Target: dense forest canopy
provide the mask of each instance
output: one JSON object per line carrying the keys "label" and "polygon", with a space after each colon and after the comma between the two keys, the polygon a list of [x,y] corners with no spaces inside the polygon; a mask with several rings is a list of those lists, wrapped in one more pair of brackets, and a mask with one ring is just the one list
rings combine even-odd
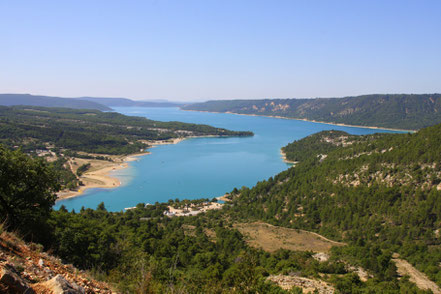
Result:
{"label": "dense forest canopy", "polygon": [[306,160],[308,158],[312,158],[320,155],[321,154],[326,154],[339,146],[346,146],[348,140],[355,140],[355,138],[361,138],[354,135],[350,135],[343,131],[339,131],[333,130],[331,131],[323,131],[309,136],[300,140],[292,142],[286,146],[282,147],[282,151],[285,155],[287,160],[297,162]]}
{"label": "dense forest canopy", "polygon": [[289,118],[313,120],[324,122],[366,126],[415,130],[436,124],[441,122],[441,94],[376,94],[351,97],[339,98],[293,99],[234,100],[220,100],[186,105],[181,109],[188,110],[219,112],[229,112],[241,114],[249,114],[285,117]]}
{"label": "dense forest canopy", "polygon": [[56,199],[55,193],[60,189],[60,187],[55,170],[41,158],[35,159],[17,150],[13,151],[9,150],[0,144],[0,222],[5,226],[12,230],[18,230],[28,235],[33,238],[37,231],[46,227],[46,223]]}
{"label": "dense forest canopy", "polygon": [[45,149],[48,145],[73,151],[82,151],[91,153],[112,154],[129,154],[137,152],[148,147],[147,140],[164,140],[194,136],[252,136],[252,132],[231,131],[206,125],[175,122],[159,122],[140,117],[127,116],[113,112],[102,112],[97,110],[83,109],[53,108],[22,106],[5,107],[0,105],[0,142],[9,146],[19,146],[26,150]]}

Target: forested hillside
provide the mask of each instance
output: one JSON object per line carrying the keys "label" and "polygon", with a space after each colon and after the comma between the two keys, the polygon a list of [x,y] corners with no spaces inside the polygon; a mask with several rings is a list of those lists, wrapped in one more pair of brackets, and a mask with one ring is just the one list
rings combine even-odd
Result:
{"label": "forested hillside", "polygon": [[[273,224],[315,231],[334,239],[348,242],[351,246],[347,248],[336,248],[339,254],[384,277],[393,273],[390,269],[381,267],[368,256],[374,247],[379,252],[399,253],[441,285],[441,270],[439,266],[441,259],[441,243],[439,229],[441,225],[441,125],[436,125],[412,134],[378,134],[358,137],[335,131],[323,132],[290,144],[284,148],[287,158],[298,161],[296,166],[266,181],[261,182],[251,189],[245,188],[235,191],[231,211],[236,218],[246,220],[263,220]],[[301,156],[309,153],[309,157]]]}
{"label": "forested hillside", "polygon": [[252,132],[236,132],[204,125],[192,124],[177,122],[159,122],[140,117],[127,116],[113,112],[103,112],[96,110],[79,110],[63,108],[51,108],[24,106],[0,107],[0,142],[10,147],[19,146],[24,150],[34,150],[39,149],[44,150],[49,146],[77,151],[82,151],[90,153],[113,154],[129,154],[138,152],[148,146],[147,140],[163,140],[193,136],[252,136]]}
{"label": "forested hillside", "polygon": [[229,112],[241,114],[248,114],[285,117],[289,118],[302,119],[333,123],[339,123],[353,125],[370,126],[414,130],[433,125],[441,122],[441,94],[423,94],[419,95],[411,94],[376,94],[351,97],[339,98],[293,99],[234,100],[223,100],[192,104],[184,106],[184,110],[208,111],[213,112]]}
{"label": "forested hillside", "polygon": [[[286,195],[285,202],[298,201],[292,198],[294,191],[276,192],[277,188],[296,181],[287,177],[303,164],[249,190],[233,191],[233,202],[225,205],[223,209],[186,217],[166,217],[163,212],[168,210],[168,205],[189,207],[193,201],[170,201],[166,204],[157,203],[153,205],[139,204],[136,209],[115,213],[106,211],[104,204],[99,205],[96,210],[88,209],[69,212],[63,207],[58,211],[51,211],[50,204],[54,202],[53,189],[56,185],[45,161],[29,158],[19,152],[1,149],[0,163],[17,171],[2,179],[0,215],[10,216],[14,212],[15,218],[6,217],[5,226],[35,241],[40,242],[63,260],[92,273],[95,278],[104,280],[125,293],[302,293],[305,281],[321,283],[320,293],[428,293],[420,290],[406,278],[398,280],[395,266],[391,260],[392,252],[398,251],[414,262],[425,265],[440,259],[435,255],[437,242],[429,243],[434,251],[428,256],[426,238],[419,236],[417,224],[413,224],[413,235],[409,236],[406,244],[396,244],[399,240],[384,241],[383,235],[377,237],[373,235],[370,221],[361,218],[357,223],[348,210],[345,223],[340,220],[342,210],[334,212],[339,216],[328,220],[317,219],[326,208],[319,204],[311,211],[307,200],[301,200],[304,207],[302,221],[296,223],[296,214],[283,215],[286,207],[279,202],[279,196]],[[289,227],[302,227],[321,232],[320,222],[328,227],[323,234],[347,241],[350,245],[334,247],[329,253],[331,257],[321,261],[312,251],[294,251],[283,249],[267,252],[249,245],[246,237],[237,230],[235,223],[242,222],[241,228],[246,227],[246,223],[255,220],[264,220]],[[273,282],[279,279],[292,279],[300,281],[290,292],[282,290]],[[352,232],[345,236],[339,233],[353,227],[358,229],[363,221],[369,235],[365,237],[360,233],[355,239]],[[36,181],[47,182],[48,191],[43,188],[37,193],[33,193],[33,184],[25,179],[31,176]],[[314,202],[318,197],[313,190],[303,189],[302,193]],[[368,272],[362,280],[357,272],[362,266]],[[384,206],[389,207],[391,198],[387,197]],[[25,200],[21,198],[22,192],[29,196]],[[32,169],[43,171],[35,174]],[[284,179],[285,183],[279,183],[279,179]],[[334,230],[328,230],[332,223]],[[311,213],[314,221],[309,221]],[[335,195],[330,198],[341,199]],[[21,220],[16,223],[9,220]],[[430,226],[426,222],[421,226]],[[427,257],[421,261],[417,258]],[[342,228],[341,223],[348,227]],[[372,238],[377,238],[373,244]],[[28,164],[33,168],[26,168]]]}
{"label": "forested hillside", "polygon": [[339,146],[346,146],[354,140],[361,140],[362,137],[351,135],[343,131],[331,130],[333,131],[323,131],[309,136],[301,140],[292,142],[286,146],[282,147],[282,151],[284,154],[287,160],[297,162],[301,161],[318,156],[323,156]]}
{"label": "forested hillside", "polygon": [[[305,283],[314,283],[321,293],[430,293],[417,288],[406,276],[399,277],[397,264],[407,260],[440,286],[441,282],[441,242],[439,229],[441,225],[441,124],[410,134],[378,134],[362,136],[353,136],[340,131],[325,131],[292,143],[283,149],[287,157],[298,162],[295,166],[251,188],[234,189],[228,196],[232,200],[225,203],[222,208],[191,216],[175,217],[163,214],[173,206],[190,208],[192,203],[209,200],[171,200],[167,203],[140,204],[134,209],[118,213],[106,211],[104,203],[96,208],[69,212],[63,207],[58,211],[52,211],[50,207],[55,200],[54,193],[60,185],[55,171],[41,159],[34,159],[19,152],[0,148],[0,167],[5,171],[0,191],[0,215],[4,217],[5,226],[41,243],[56,255],[80,268],[89,270],[96,278],[104,280],[124,292],[135,293],[288,293],[275,284],[281,281],[297,281],[290,293],[302,293],[299,287],[306,288]],[[276,236],[277,240],[270,241],[271,250],[266,251],[250,241],[250,237],[257,236],[259,226],[271,228],[271,232],[284,232],[281,227],[289,228],[297,235],[316,232],[332,240],[327,244],[336,244],[330,250],[317,256],[317,252],[285,249],[286,236]],[[34,186],[37,182],[46,184],[36,191]],[[303,242],[299,248],[308,248],[308,243]]]}

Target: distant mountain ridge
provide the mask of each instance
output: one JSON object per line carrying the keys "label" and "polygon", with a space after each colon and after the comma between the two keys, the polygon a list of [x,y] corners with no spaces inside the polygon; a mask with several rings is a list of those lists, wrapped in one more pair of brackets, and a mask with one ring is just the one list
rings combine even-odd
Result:
{"label": "distant mountain ridge", "polygon": [[152,101],[136,101],[126,98],[110,98],[88,97],[70,98],[25,94],[0,94],[0,105],[5,106],[26,105],[31,106],[54,107],[58,107],[80,109],[93,109],[103,111],[109,111],[113,109],[110,107],[176,107],[184,105],[181,104],[164,100],[162,101],[158,100]]}
{"label": "distant mountain ridge", "polygon": [[159,100],[151,101],[137,101],[126,98],[110,98],[88,97],[81,97],[76,99],[78,99],[90,101],[105,105],[110,107],[114,106],[118,107],[122,106],[123,107],[131,107],[135,106],[140,107],[175,107],[182,106],[182,104],[166,101],[157,101]]}
{"label": "distant mountain ridge", "polygon": [[27,94],[0,94],[0,105],[6,106],[23,105],[35,106],[52,107],[58,107],[80,109],[93,109],[102,111],[106,111],[113,110],[109,107],[92,101],[83,100],[81,99],[69,98],[65,98],[48,96],[44,96]]}
{"label": "distant mountain ridge", "polygon": [[441,122],[441,94],[373,94],[369,95],[355,96],[340,98],[291,99],[233,100],[216,100],[186,105],[181,109],[190,110],[216,112],[228,112],[240,114],[248,114],[270,116],[277,116],[289,118],[310,120],[331,123],[337,123],[353,125],[382,127],[386,128],[409,129],[414,130],[433,125]]}

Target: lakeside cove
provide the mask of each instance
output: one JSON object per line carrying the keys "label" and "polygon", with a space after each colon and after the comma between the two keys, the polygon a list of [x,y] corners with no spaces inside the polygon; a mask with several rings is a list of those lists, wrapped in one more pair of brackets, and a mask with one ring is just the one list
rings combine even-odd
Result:
{"label": "lakeside cove", "polygon": [[[105,160],[77,158],[72,158],[67,162],[71,168],[72,172],[76,173],[78,169],[81,165],[90,165],[90,168],[83,174],[79,178],[82,184],[75,190],[70,190],[66,189],[57,193],[57,201],[71,198],[83,195],[88,189],[97,188],[108,189],[120,187],[123,184],[119,178],[112,174],[116,171],[129,168],[131,162],[139,160],[139,157],[151,154],[150,149],[158,146],[172,144],[177,144],[186,139],[193,138],[197,138],[197,136],[190,136],[158,141],[143,141],[151,146],[142,152],[126,155],[101,155],[112,160],[113,161]],[[199,136],[202,137],[220,137],[218,136]],[[96,156],[98,154],[91,154]]]}
{"label": "lakeside cove", "polygon": [[77,196],[57,201],[55,209],[63,205],[68,209],[80,210],[83,206],[87,208],[96,208],[99,203],[104,202],[109,211],[118,211],[143,203],[167,202],[171,198],[187,199],[210,198],[218,197],[243,186],[252,187],[259,181],[266,179],[292,166],[292,164],[283,161],[280,148],[293,141],[323,130],[336,129],[359,135],[381,132],[392,132],[387,130],[338,126],[296,120],[267,117],[190,111],[185,111],[174,108],[117,107],[116,111],[127,115],[142,116],[161,121],[178,121],[210,125],[233,130],[246,130],[254,132],[254,137],[225,137],[221,138],[211,137],[189,138],[176,144],[156,144],[154,148],[149,149],[149,156],[138,156],[135,161],[126,162],[127,168],[117,169],[108,171],[108,175],[123,183],[115,188],[107,188],[92,187]]}

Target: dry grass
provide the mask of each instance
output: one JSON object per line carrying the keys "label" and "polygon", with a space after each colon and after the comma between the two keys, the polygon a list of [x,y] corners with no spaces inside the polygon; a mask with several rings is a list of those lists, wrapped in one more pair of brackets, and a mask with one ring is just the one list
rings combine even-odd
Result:
{"label": "dry grass", "polygon": [[216,243],[216,233],[215,231],[211,229],[205,228],[204,231],[205,235],[207,236],[210,241]]}
{"label": "dry grass", "polygon": [[311,279],[303,277],[284,275],[273,275],[268,277],[268,281],[269,280],[279,285],[282,289],[286,290],[290,290],[294,287],[298,287],[302,289],[303,293],[312,293],[327,294],[331,294],[335,293],[335,289],[329,284],[321,280]]}
{"label": "dry grass", "polygon": [[284,249],[301,251],[328,252],[332,246],[341,246],[345,245],[344,243],[332,241],[318,234],[311,232],[286,228],[282,227],[273,226],[269,224],[260,222],[253,223],[243,223],[234,225],[234,227],[240,231],[244,235],[246,240],[249,245],[269,252],[273,252],[279,249]]}
{"label": "dry grass", "polygon": [[192,225],[183,224],[181,227],[183,230],[185,235],[188,236],[195,237],[196,235],[196,227]]}
{"label": "dry grass", "polygon": [[[196,227],[192,225],[183,224],[181,227],[183,230],[185,235],[188,236],[196,237]],[[204,228],[203,231],[204,233],[208,238],[211,242],[216,242],[216,233],[214,230],[206,228]]]}
{"label": "dry grass", "polygon": [[394,254],[392,261],[394,261],[397,267],[397,271],[400,276],[408,275],[410,277],[410,281],[416,284],[419,289],[426,290],[431,290],[435,294],[440,294],[441,290],[439,286],[428,278],[426,275],[415,268],[409,263],[406,260],[398,258],[399,256],[398,254]]}

